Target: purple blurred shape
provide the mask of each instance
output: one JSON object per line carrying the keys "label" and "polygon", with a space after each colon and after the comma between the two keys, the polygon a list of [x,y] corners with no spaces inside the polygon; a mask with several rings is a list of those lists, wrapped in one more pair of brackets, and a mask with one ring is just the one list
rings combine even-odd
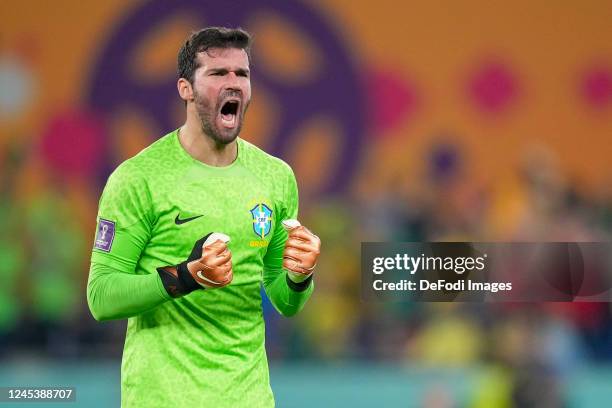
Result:
{"label": "purple blurred shape", "polygon": [[[92,73],[91,88],[87,96],[87,103],[96,109],[109,114],[125,106],[134,105],[154,120],[159,130],[157,137],[178,127],[171,107],[181,104],[176,89],[176,76],[171,72],[165,80],[152,84],[143,84],[133,78],[130,61],[140,45],[155,28],[177,15],[186,14],[206,25],[228,26],[249,28],[249,22],[258,15],[268,13],[280,16],[312,39],[321,52],[323,64],[319,76],[308,82],[296,84],[286,82],[272,72],[265,72],[257,62],[257,46],[255,44],[252,82],[277,99],[279,123],[274,134],[269,137],[270,145],[265,147],[270,153],[282,157],[291,150],[300,127],[310,119],[319,115],[331,117],[339,126],[339,147],[334,169],[327,175],[321,193],[343,190],[358,165],[363,137],[366,130],[364,100],[356,66],[345,45],[339,37],[335,23],[330,16],[324,15],[306,3],[276,0],[218,2],[207,0],[187,0],[179,2],[164,0],[153,0],[131,10],[118,25],[102,48]],[[201,27],[185,27],[185,36],[191,30]]]}
{"label": "purple blurred shape", "polygon": [[459,172],[460,168],[460,155],[456,146],[452,144],[437,144],[432,149],[430,153],[430,162],[429,166],[431,179],[436,182],[446,182]]}

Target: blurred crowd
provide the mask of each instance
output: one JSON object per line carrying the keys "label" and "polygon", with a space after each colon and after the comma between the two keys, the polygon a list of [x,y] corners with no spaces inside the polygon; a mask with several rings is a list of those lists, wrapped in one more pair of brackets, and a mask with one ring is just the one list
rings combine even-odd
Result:
{"label": "blurred crowd", "polygon": [[[520,170],[511,181],[480,182],[467,178],[460,154],[449,144],[434,147],[419,183],[409,182],[402,173],[384,181],[366,178],[351,191],[311,201],[303,197],[301,219],[321,236],[324,245],[322,258],[317,269],[315,294],[303,312],[293,320],[278,316],[264,296],[268,353],[273,361],[312,361],[331,362],[345,360],[398,363],[426,368],[443,369],[479,367],[483,374],[472,398],[472,406],[564,406],[563,382],[569,372],[586,364],[612,362],[612,317],[609,303],[372,303],[363,301],[360,294],[360,243],[366,241],[535,241],[609,241],[612,224],[612,197],[604,187],[597,196],[583,193],[558,166],[552,153],[541,147],[527,152]],[[22,205],[15,179],[7,176],[24,164],[18,150],[4,152],[1,190],[0,219],[4,232],[0,237],[0,357],[35,354],[63,358],[121,356],[126,322],[97,323],[90,316],[85,299],[89,246],[58,187]],[[423,403],[430,406],[447,406],[443,391],[437,390]]]}
{"label": "blurred crowd", "polygon": [[[540,146],[526,151],[520,170],[511,181],[479,184],[465,176],[465,166],[458,152],[449,145],[441,145],[432,149],[427,170],[420,185],[408,185],[401,175],[386,182],[374,181],[352,200],[337,200],[313,207],[309,214],[308,224],[321,234],[325,247],[317,278],[317,294],[298,321],[290,326],[278,326],[282,333],[271,338],[270,348],[276,357],[318,359],[356,358],[374,361],[400,362],[420,367],[465,369],[480,367],[483,373],[471,399],[471,406],[484,407],[522,406],[555,407],[566,406],[566,378],[572,371],[588,365],[612,362],[612,311],[609,303],[370,303],[360,300],[359,251],[361,241],[427,242],[432,241],[516,242],[608,242],[612,229],[612,194],[604,188],[595,196],[586,194],[560,169],[553,153]],[[452,406],[437,388],[427,406]]]}

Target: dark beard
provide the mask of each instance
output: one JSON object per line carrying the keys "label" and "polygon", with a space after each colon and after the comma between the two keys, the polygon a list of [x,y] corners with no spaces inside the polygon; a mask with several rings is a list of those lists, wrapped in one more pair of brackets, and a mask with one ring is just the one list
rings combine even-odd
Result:
{"label": "dark beard", "polygon": [[194,96],[196,109],[200,122],[202,132],[208,136],[218,145],[225,145],[231,143],[236,139],[242,128],[244,112],[246,107],[236,114],[239,115],[239,123],[237,127],[228,131],[228,134],[221,131],[216,127],[215,122],[216,116],[220,109],[219,106],[212,107],[207,105],[198,93],[194,90]]}

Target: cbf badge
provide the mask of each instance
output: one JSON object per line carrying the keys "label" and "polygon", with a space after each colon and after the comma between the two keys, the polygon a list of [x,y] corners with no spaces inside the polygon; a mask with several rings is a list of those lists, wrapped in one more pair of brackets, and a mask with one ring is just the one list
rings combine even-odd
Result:
{"label": "cbf badge", "polygon": [[252,217],[253,225],[253,229],[256,235],[262,239],[267,235],[268,235],[271,229],[272,219],[271,221],[272,211],[267,205],[263,203],[259,203],[253,207],[250,211]]}

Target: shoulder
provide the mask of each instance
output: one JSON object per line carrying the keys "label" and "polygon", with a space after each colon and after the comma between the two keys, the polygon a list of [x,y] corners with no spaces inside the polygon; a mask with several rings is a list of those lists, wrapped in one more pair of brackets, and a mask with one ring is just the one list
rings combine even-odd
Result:
{"label": "shoulder", "polygon": [[173,154],[172,143],[172,135],[175,133],[170,133],[160,138],[145,148],[135,155],[122,162],[112,173],[108,180],[119,181],[123,184],[131,184],[143,182],[155,175],[164,171],[164,167],[169,166],[172,161],[171,155]]}
{"label": "shoulder", "polygon": [[243,150],[242,159],[247,167],[263,176],[267,175],[275,178],[282,177],[293,177],[293,171],[289,164],[281,159],[270,154],[264,151],[260,148],[249,142],[243,139],[239,139],[240,143],[239,148]]}
{"label": "shoulder", "polygon": [[99,214],[109,219],[120,220],[123,226],[131,225],[139,220],[148,219],[153,207],[153,200],[150,186],[154,185],[164,171],[161,162],[161,158],[166,151],[167,137],[162,137],[132,157],[120,163],[109,176],[102,193],[99,204]]}
{"label": "shoulder", "polygon": [[241,139],[239,148],[243,149],[243,154],[242,159],[249,171],[271,188],[277,198],[286,206],[290,206],[298,200],[297,187],[297,182],[293,171],[289,164],[279,158],[265,152],[258,147]]}

